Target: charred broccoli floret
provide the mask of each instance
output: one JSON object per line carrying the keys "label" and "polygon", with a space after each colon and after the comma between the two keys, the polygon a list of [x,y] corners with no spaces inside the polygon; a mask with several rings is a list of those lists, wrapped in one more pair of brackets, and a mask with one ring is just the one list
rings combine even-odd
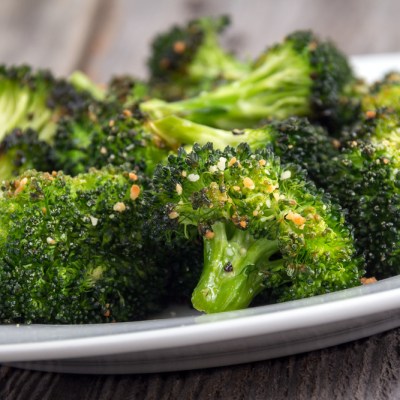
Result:
{"label": "charred broccoli floret", "polygon": [[155,93],[168,100],[175,100],[194,95],[203,90],[208,90],[221,82],[231,81],[241,78],[250,71],[250,65],[241,62],[225,51],[219,43],[219,36],[229,23],[229,18],[225,16],[216,18],[206,17],[191,21],[185,26],[175,26],[170,30],[157,36],[152,45],[152,53],[148,63],[150,74],[150,83]]}
{"label": "charred broccoli floret", "polygon": [[365,257],[367,273],[382,279],[400,273],[400,255],[399,251],[400,235],[400,180],[399,169],[400,165],[399,148],[400,139],[399,135],[400,121],[398,113],[378,110],[368,114],[371,115],[358,130],[357,135],[363,139],[356,138],[345,143],[340,154],[321,165],[320,174],[322,178],[320,182],[348,211],[348,218],[354,227],[358,252]]}
{"label": "charred broccoli floret", "polygon": [[55,167],[54,155],[52,148],[47,142],[40,140],[36,131],[28,128],[24,131],[16,129],[6,136],[0,144],[0,182],[15,178],[23,172],[30,169],[36,169],[42,171],[53,171]]}
{"label": "charred broccoli floret", "polygon": [[165,278],[167,271],[163,269],[164,261],[156,250],[141,236],[146,206],[142,199],[142,182],[135,173],[131,174],[109,169],[100,171],[95,170],[72,178],[61,173],[41,173],[29,171],[3,186],[0,202],[0,322],[8,323],[91,323],[134,320],[144,318],[149,312],[159,309],[165,301]]}
{"label": "charred broccoli floret", "polygon": [[40,140],[51,143],[55,133],[58,120],[63,116],[79,113],[85,107],[88,100],[88,93],[75,90],[73,85],[64,80],[55,79],[49,71],[41,70],[34,73],[29,66],[9,67],[1,64],[0,69],[0,142],[8,133],[17,128],[22,130],[29,128],[37,131]]}
{"label": "charred broccoli floret", "polygon": [[345,95],[355,83],[354,76],[345,56],[331,43],[320,41],[313,33],[306,31],[299,31],[288,36],[284,42],[271,48],[256,62],[252,71],[234,82],[226,84],[207,92],[203,92],[196,97],[170,103],[155,99],[143,103],[140,108],[154,119],[174,114],[202,124],[227,129],[253,127],[267,118],[284,119],[290,116],[306,116],[323,124],[334,130],[344,123],[350,123],[346,119],[358,117],[359,101]]}
{"label": "charred broccoli floret", "polygon": [[111,103],[97,105],[98,109],[94,112],[90,112],[79,120],[66,120],[59,125],[54,146],[58,168],[73,175],[86,171],[91,167],[100,168],[107,165],[120,166],[130,169],[138,168],[142,171],[146,171],[150,175],[158,163],[165,161],[169,153],[170,149],[163,140],[154,134],[145,126],[143,116],[134,110],[122,109],[119,104]]}
{"label": "charred broccoli floret", "polygon": [[362,270],[359,259],[354,256],[354,245],[351,231],[344,223],[344,217],[339,208],[324,197],[294,164],[283,165],[273,154],[267,151],[251,152],[247,144],[242,144],[235,148],[227,147],[224,151],[214,150],[210,143],[202,147],[196,144],[188,155],[182,148],[177,156],[170,156],[168,164],[155,170],[153,201],[164,209],[164,219],[157,218],[158,230],[162,224],[165,231],[174,230],[191,237],[196,227],[204,241],[204,268],[199,282],[192,295],[192,302],[195,308],[208,313],[245,308],[257,294],[266,289],[276,292],[280,301],[306,297],[358,285]]}

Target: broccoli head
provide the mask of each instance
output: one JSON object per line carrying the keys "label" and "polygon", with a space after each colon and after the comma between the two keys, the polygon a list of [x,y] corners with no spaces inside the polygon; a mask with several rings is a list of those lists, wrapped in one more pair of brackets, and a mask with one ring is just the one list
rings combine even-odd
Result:
{"label": "broccoli head", "polygon": [[219,36],[229,23],[229,18],[225,16],[216,18],[206,17],[191,21],[185,27],[175,26],[170,30],[157,36],[152,45],[152,54],[148,61],[150,73],[150,82],[152,87],[163,99],[174,100],[197,94],[203,90],[207,90],[221,82],[236,80],[249,72],[250,66],[237,60],[225,51],[219,44]]}
{"label": "broccoli head", "polygon": [[36,169],[42,171],[53,171],[55,167],[52,147],[44,141],[40,140],[36,131],[29,128],[24,131],[16,129],[6,136],[0,144],[0,181],[13,179],[26,170],[31,169]]}
{"label": "broccoli head", "polygon": [[162,139],[151,132],[145,125],[143,116],[134,109],[123,108],[117,103],[105,103],[91,104],[95,111],[89,110],[87,114],[79,120],[66,119],[59,124],[54,149],[57,167],[67,173],[73,175],[86,171],[92,167],[101,168],[107,165],[120,166],[130,169],[139,169],[146,172],[150,175],[158,163],[166,160],[170,150]]}
{"label": "broccoli head", "polygon": [[389,108],[394,110],[398,112],[400,111],[400,73],[396,72],[390,72],[385,75],[383,79],[377,82],[370,87],[369,93],[363,96],[362,101],[362,105],[363,111],[367,113],[378,109],[385,108]]}
{"label": "broccoli head", "polygon": [[222,85],[215,89],[201,93],[196,97],[170,103],[156,99],[141,103],[141,110],[148,113],[154,120],[170,114],[174,114],[205,125],[226,129],[253,127],[268,118],[284,119],[290,116],[306,116],[327,126],[333,131],[358,115],[359,100],[348,95],[356,81],[346,58],[332,43],[321,41],[310,31],[299,31],[288,36],[285,41],[271,48],[256,61],[252,70],[247,74],[233,82]]}
{"label": "broccoli head", "polygon": [[35,72],[28,66],[9,67],[0,64],[0,141],[14,129],[18,128],[22,130],[29,128],[38,131],[39,139],[51,143],[55,133],[58,120],[65,115],[75,115],[85,108],[90,97],[86,91],[77,91],[73,85],[62,79],[55,79],[49,71],[42,70]]}
{"label": "broccoli head", "polygon": [[143,318],[150,312],[160,308],[165,301],[163,296],[167,271],[163,269],[164,260],[157,258],[158,252],[141,236],[146,207],[142,199],[142,178],[136,173],[123,172],[109,168],[100,171],[94,170],[73,178],[61,173],[40,173],[29,170],[16,180],[3,184],[0,202],[0,322],[7,323],[93,323],[112,321],[125,321]]}
{"label": "broccoli head", "polygon": [[154,200],[164,211],[164,219],[157,218],[157,222],[166,232],[174,230],[191,237],[195,227],[204,240],[204,265],[201,277],[192,295],[192,303],[196,309],[210,313],[244,308],[265,288],[279,294],[278,299],[282,301],[325,293],[357,285],[363,272],[358,258],[354,257],[354,246],[351,229],[344,224],[344,217],[339,208],[324,197],[294,164],[281,164],[278,158],[268,151],[251,152],[247,144],[241,144],[236,148],[228,147],[222,151],[213,149],[212,144],[202,146],[195,144],[192,152],[187,154],[182,148],[177,156],[169,156],[169,163],[156,169],[154,180]]}
{"label": "broccoli head", "polygon": [[357,251],[365,257],[367,273],[381,279],[400,273],[400,255],[399,251],[400,235],[400,177],[399,173],[400,163],[399,151],[400,145],[399,131],[400,121],[397,113],[385,110],[378,110],[371,113],[362,126],[358,128],[357,135],[361,137],[345,142],[340,153],[320,166],[321,179],[320,184],[348,210],[348,219],[354,227]]}

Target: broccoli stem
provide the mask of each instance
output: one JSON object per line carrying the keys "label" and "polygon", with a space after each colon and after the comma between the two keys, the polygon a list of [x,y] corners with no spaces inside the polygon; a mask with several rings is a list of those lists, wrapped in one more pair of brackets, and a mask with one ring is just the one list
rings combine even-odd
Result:
{"label": "broccoli stem", "polygon": [[264,272],[279,268],[284,264],[282,259],[270,261],[270,257],[279,251],[278,241],[264,238],[256,239],[248,232],[234,228],[234,234],[229,233],[232,227],[223,222],[215,222],[212,227],[214,235],[212,239],[204,238],[204,265],[201,277],[192,295],[192,304],[197,310],[212,313],[246,308],[257,294],[262,291],[265,277]]}
{"label": "broccoli stem", "polygon": [[241,143],[245,142],[249,144],[252,149],[264,148],[265,146],[273,141],[276,135],[273,128],[264,127],[261,129],[245,129],[238,132],[234,131],[228,131],[211,127],[204,125],[195,123],[173,115],[154,121],[148,121],[148,125],[152,132],[163,139],[171,149],[177,149],[181,146],[186,145],[192,145],[196,143],[204,145],[210,142],[213,143],[214,148],[222,150],[227,146],[237,147]]}
{"label": "broccoli stem", "polygon": [[155,99],[142,103],[141,107],[142,111],[148,113],[152,119],[158,119],[171,114],[177,114],[195,122],[226,129],[246,127],[253,125],[263,119],[272,117],[280,119],[284,119],[290,115],[307,115],[310,111],[310,105],[309,101],[313,83],[310,77],[310,65],[291,47],[277,54],[272,54],[259,66],[243,78],[232,83],[227,84],[209,92],[204,92],[196,97],[171,103]]}

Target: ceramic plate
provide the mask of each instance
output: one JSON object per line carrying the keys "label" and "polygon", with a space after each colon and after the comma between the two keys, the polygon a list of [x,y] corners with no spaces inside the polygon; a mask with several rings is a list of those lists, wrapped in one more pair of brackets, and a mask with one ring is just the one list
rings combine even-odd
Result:
{"label": "ceramic plate", "polygon": [[[291,302],[211,315],[202,315],[184,308],[171,310],[156,319],[137,322],[100,325],[78,325],[56,326],[48,325],[14,326],[0,326],[0,363],[38,370],[78,373],[132,373],[155,372],[202,368],[249,362],[288,355],[317,349],[361,338],[400,326],[400,275],[373,284],[315,297]],[[353,61],[357,73],[371,81],[380,78],[385,71],[400,68],[400,55],[354,56]]]}

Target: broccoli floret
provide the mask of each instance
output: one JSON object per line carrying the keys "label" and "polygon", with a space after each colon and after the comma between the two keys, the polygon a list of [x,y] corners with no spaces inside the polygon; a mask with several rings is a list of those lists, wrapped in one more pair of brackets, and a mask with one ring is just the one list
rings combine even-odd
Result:
{"label": "broccoli floret", "polygon": [[322,178],[320,182],[348,211],[348,218],[354,227],[357,248],[358,252],[365,257],[367,273],[381,279],[400,273],[400,255],[399,251],[400,235],[400,176],[398,171],[400,166],[399,149],[400,140],[399,135],[400,120],[397,113],[376,109],[358,130],[357,135],[363,139],[356,138],[345,143],[340,154],[321,165],[320,173]]}
{"label": "broccoli floret", "polygon": [[384,107],[389,108],[398,112],[400,111],[400,73],[396,72],[390,72],[385,75],[383,79],[377,82],[370,87],[369,93],[363,96],[362,101],[362,107],[364,112],[367,113]]}
{"label": "broccoli floret", "polygon": [[339,208],[324,197],[294,164],[281,165],[279,159],[268,151],[251,152],[247,144],[241,144],[236,149],[228,147],[223,151],[213,149],[212,143],[202,147],[196,144],[188,155],[182,148],[177,156],[169,156],[169,164],[157,168],[154,179],[154,202],[164,209],[164,218],[156,221],[166,231],[175,230],[192,237],[194,226],[204,239],[204,266],[200,280],[192,295],[192,303],[196,309],[210,313],[245,308],[257,294],[266,289],[277,292],[279,301],[306,297],[358,285],[362,271],[359,258],[354,257],[354,246],[351,230],[344,223],[344,217]]}
{"label": "broccoli floret", "polygon": [[158,163],[165,161],[170,151],[162,139],[155,135],[145,126],[143,116],[134,110],[122,109],[119,104],[111,103],[104,103],[94,112],[90,112],[79,120],[66,120],[59,124],[54,147],[56,156],[57,167],[67,173],[73,175],[86,171],[91,167],[100,168],[110,164],[114,166],[123,166],[129,169],[134,169],[138,168],[150,175]]}
{"label": "broccoli floret", "polygon": [[86,107],[89,95],[85,92],[79,92],[71,84],[64,80],[55,79],[49,71],[41,70],[34,73],[28,66],[10,67],[0,64],[0,142],[8,133],[17,128],[22,130],[29,128],[37,131],[40,139],[51,144],[55,133],[58,119],[66,115],[74,115]]}
{"label": "broccoli floret", "polygon": [[[256,62],[252,71],[248,74],[232,83],[223,85],[211,91],[203,92],[196,97],[171,103],[155,99],[140,104],[142,111],[149,113],[153,120],[174,114],[199,123],[225,129],[244,128],[253,127],[267,118],[284,119],[290,116],[306,116],[327,126],[333,131],[343,124],[351,122],[346,119],[358,117],[359,100],[348,97],[347,93],[355,83],[354,76],[345,56],[331,43],[321,41],[309,31],[299,31],[288,36],[284,42],[271,48]],[[350,114],[349,109],[354,110]]]}
{"label": "broccoli floret", "polygon": [[36,169],[42,171],[53,171],[55,167],[54,157],[52,147],[46,142],[39,140],[37,132],[29,128],[24,131],[16,129],[6,136],[0,144],[0,182],[14,178],[26,170],[31,169]]}
{"label": "broccoli floret", "polygon": [[150,83],[154,91],[164,99],[175,100],[194,95],[199,93],[223,82],[236,80],[247,74],[250,69],[250,65],[241,62],[225,51],[219,43],[219,35],[229,24],[229,18],[225,16],[216,18],[206,17],[191,21],[185,26],[174,26],[171,30],[156,37],[152,44],[152,54],[148,61],[150,73]]}
{"label": "broccoli floret", "polygon": [[150,312],[161,308],[165,301],[165,284],[164,279],[168,272],[162,267],[165,263],[153,245],[142,237],[143,222],[146,217],[146,205],[142,198],[142,180],[135,175],[108,168],[101,171],[95,170],[72,178],[61,173],[41,173],[29,171],[3,186],[0,202],[0,322],[7,323],[89,323],[135,320],[143,318]]}
{"label": "broccoli floret", "polygon": [[338,154],[339,141],[329,136],[325,130],[320,127],[310,124],[305,118],[293,117],[283,121],[275,121],[254,129],[235,129],[228,131],[199,124],[172,115],[161,119],[147,122],[149,128],[171,148],[176,150],[181,146],[192,146],[196,143],[203,145],[209,142],[213,143],[214,148],[222,150],[227,146],[235,147],[244,142],[248,143],[252,150],[262,149],[269,147],[279,156],[283,162],[292,162],[302,166],[309,174],[312,179],[319,183],[321,176],[320,166]]}

